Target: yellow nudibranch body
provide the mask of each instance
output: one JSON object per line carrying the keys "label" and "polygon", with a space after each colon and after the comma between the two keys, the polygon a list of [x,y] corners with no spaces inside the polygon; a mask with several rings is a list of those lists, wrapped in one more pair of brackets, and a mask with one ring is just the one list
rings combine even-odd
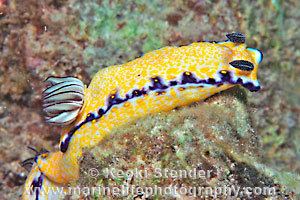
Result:
{"label": "yellow nudibranch body", "polygon": [[[252,91],[256,91],[260,88],[257,78],[258,65],[262,59],[262,55],[260,51],[250,48],[246,48],[244,41],[239,38],[244,35],[234,33],[227,36],[230,40],[223,42],[200,42],[180,47],[166,47],[150,52],[139,58],[122,65],[111,66],[100,70],[93,78],[90,84],[86,89],[76,78],[50,78],[49,82],[53,84],[45,92],[44,108],[48,122],[66,124],[61,138],[59,151],[52,153],[45,153],[35,157],[34,164],[25,184],[23,199],[57,199],[63,195],[51,191],[46,193],[51,187],[64,186],[77,180],[79,176],[79,164],[78,160],[82,155],[82,148],[90,148],[96,145],[115,128],[126,124],[144,116],[164,111],[169,111],[179,106],[184,106],[204,99],[214,94],[227,89],[236,85],[241,85]],[[33,189],[40,189],[37,191],[28,192]]]}

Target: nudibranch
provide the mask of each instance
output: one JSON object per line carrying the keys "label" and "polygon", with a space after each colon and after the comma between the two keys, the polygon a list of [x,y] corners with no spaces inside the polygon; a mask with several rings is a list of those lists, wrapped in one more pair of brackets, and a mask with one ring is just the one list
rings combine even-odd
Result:
{"label": "nudibranch", "polygon": [[33,165],[25,184],[23,195],[23,199],[59,199],[63,193],[55,192],[57,187],[65,186],[79,178],[79,164],[78,160],[82,155],[82,148],[90,148],[98,144],[114,128],[122,126],[144,116],[164,111],[169,111],[179,106],[184,106],[204,99],[214,94],[237,85],[241,85],[251,91],[258,91],[260,87],[257,77],[258,66],[263,57],[261,51],[253,48],[247,48],[245,44],[245,36],[240,33],[227,34],[227,40],[220,42],[201,42],[193,43],[187,46],[175,47],[166,47],[153,51],[125,64],[112,66],[99,70],[87,88],[79,79],[71,77],[59,78],[51,77],[46,80],[50,85],[43,93],[43,108],[47,122],[65,126],[60,140],[59,151],[51,153],[47,152],[39,153],[32,161]]}

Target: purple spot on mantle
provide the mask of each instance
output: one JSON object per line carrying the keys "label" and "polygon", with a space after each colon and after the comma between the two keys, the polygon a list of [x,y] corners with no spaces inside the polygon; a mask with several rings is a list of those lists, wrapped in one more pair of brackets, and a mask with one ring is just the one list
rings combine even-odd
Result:
{"label": "purple spot on mantle", "polygon": [[253,83],[249,82],[241,85],[249,90],[249,91],[254,92],[259,91],[261,87],[259,85],[257,86],[256,87]]}

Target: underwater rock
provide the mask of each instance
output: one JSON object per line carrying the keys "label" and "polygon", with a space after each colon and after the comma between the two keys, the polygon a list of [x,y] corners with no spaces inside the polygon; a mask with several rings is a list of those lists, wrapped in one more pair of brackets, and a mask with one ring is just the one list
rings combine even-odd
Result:
{"label": "underwater rock", "polygon": [[[100,144],[91,150],[85,151],[81,163],[81,176],[78,183],[80,187],[117,187],[121,188],[125,185],[132,187],[160,187],[165,188],[171,185],[181,188],[200,187],[223,187],[228,186],[260,188],[271,187],[282,195],[274,177],[267,176],[264,171],[255,166],[259,161],[261,152],[258,151],[261,147],[255,131],[251,125],[250,115],[243,100],[245,96],[243,90],[234,88],[230,91],[213,97],[204,102],[199,102],[188,107],[176,109],[169,113],[162,113],[139,120],[127,126],[115,130]],[[147,198],[149,194],[141,194],[137,193],[114,195],[111,190],[110,197],[121,197],[130,199],[134,197]],[[176,193],[165,194],[164,198],[185,197]],[[254,197],[264,199],[265,195]],[[160,195],[154,196],[159,199],[163,197]],[[104,197],[103,193],[95,196]],[[190,173],[194,175],[189,176],[184,173]],[[197,173],[191,173],[195,169]]]}

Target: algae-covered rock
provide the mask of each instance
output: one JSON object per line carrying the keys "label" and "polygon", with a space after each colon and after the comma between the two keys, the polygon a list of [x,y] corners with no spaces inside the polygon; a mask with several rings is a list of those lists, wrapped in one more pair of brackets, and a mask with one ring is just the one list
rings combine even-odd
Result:
{"label": "algae-covered rock", "polygon": [[[81,176],[78,185],[85,187],[90,186],[99,187],[100,194],[90,195],[96,199],[113,197],[121,199],[125,198],[130,199],[134,197],[156,199],[172,199],[176,197],[188,197],[195,195],[195,197],[216,197],[217,193],[211,193],[209,188],[240,187],[262,188],[264,194],[255,196],[256,200],[268,197],[267,193],[284,196],[280,187],[289,180],[281,180],[280,186],[276,180],[276,175],[272,176],[268,175],[262,167],[258,167],[259,159],[261,152],[259,152],[260,146],[256,131],[252,129],[250,114],[245,106],[245,103],[238,98],[243,96],[243,90],[234,89],[229,92],[214,97],[204,102],[200,102],[189,107],[177,109],[170,112],[147,117],[115,130],[100,144],[91,150],[86,150],[81,163]],[[239,193],[239,197],[248,197],[246,192]],[[129,192],[122,193],[125,187],[129,187]],[[189,188],[191,193],[183,194]],[[161,193],[158,188],[164,188]],[[291,195],[288,189],[286,195]],[[145,189],[136,189],[140,187]]]}

